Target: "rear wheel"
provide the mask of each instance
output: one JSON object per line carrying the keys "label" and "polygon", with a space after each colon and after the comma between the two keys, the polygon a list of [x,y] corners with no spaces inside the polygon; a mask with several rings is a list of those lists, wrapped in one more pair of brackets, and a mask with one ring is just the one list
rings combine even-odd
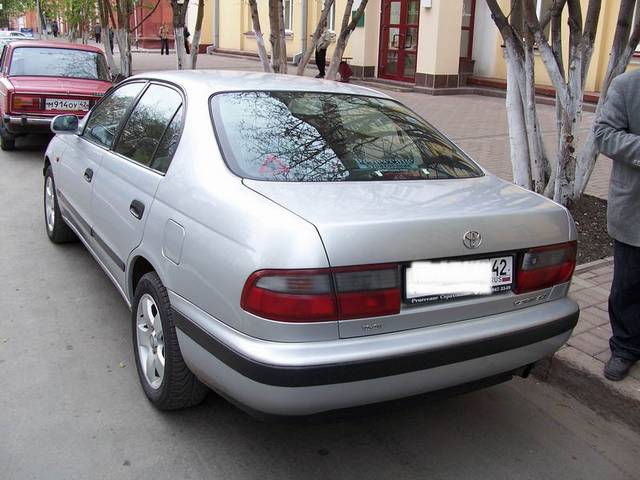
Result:
{"label": "rear wheel", "polygon": [[208,390],[187,367],[181,354],[166,289],[155,272],[151,272],[144,275],[138,283],[132,307],[132,321],[134,353],[138,374],[143,390],[153,405],[162,410],[170,410],[183,408],[199,404],[207,394]]}
{"label": "rear wheel", "polygon": [[3,131],[0,135],[0,148],[4,151],[13,151],[15,148],[15,137]]}
{"label": "rear wheel", "polygon": [[58,203],[56,190],[51,167],[50,165],[46,171],[44,185],[44,208],[45,226],[48,237],[54,243],[64,243],[77,241],[77,237],[63,219],[61,215]]}

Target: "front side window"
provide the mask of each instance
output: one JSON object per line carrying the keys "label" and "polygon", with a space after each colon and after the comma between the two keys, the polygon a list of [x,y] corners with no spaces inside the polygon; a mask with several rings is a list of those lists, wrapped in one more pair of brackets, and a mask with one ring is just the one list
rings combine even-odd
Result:
{"label": "front side window", "polygon": [[109,81],[108,69],[103,55],[96,52],[70,49],[64,49],[44,47],[20,47],[13,50],[9,72],[9,76],[35,76],[58,77],[87,79]]}
{"label": "front side window", "polygon": [[427,123],[401,105],[391,100],[364,96],[322,93],[273,91],[256,92],[220,93],[211,99],[214,124],[225,159],[232,171],[241,177],[269,181],[322,182],[343,181],[418,180],[465,178],[483,176],[481,169],[451,142]]}
{"label": "front side window", "polygon": [[151,167],[154,154],[171,122],[182,103],[182,97],[178,92],[168,87],[152,84],[144,93],[136,105],[123,128],[117,144],[113,150],[143,165]]}
{"label": "front side window", "polygon": [[106,98],[92,110],[84,131],[84,136],[91,141],[107,148],[111,147],[123,118],[129,108],[144,86],[143,82],[126,84],[114,90],[110,96]]}

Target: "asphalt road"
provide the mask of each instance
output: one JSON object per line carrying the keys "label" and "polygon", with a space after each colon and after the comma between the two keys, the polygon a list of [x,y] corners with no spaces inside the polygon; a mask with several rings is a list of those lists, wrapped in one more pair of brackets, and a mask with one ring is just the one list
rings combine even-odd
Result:
{"label": "asphalt road", "polygon": [[469,394],[409,408],[322,422],[264,423],[253,419],[211,393],[205,404],[189,410],[170,413],[157,412],[147,401],[139,386],[132,354],[129,313],[118,293],[86,250],[80,244],[57,246],[47,241],[42,215],[42,155],[47,141],[30,138],[19,141],[17,152],[0,152],[0,479],[12,479],[242,478],[313,479],[362,478],[371,479],[460,478],[521,479],[640,479],[640,437],[624,426],[606,420],[578,402],[535,380],[519,380]]}

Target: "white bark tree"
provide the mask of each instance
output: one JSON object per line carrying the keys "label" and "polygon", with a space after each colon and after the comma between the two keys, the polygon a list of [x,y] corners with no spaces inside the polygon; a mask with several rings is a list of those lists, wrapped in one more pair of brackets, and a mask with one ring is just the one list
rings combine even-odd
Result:
{"label": "white bark tree", "polygon": [[[555,0],[547,10],[537,15],[534,2],[526,0],[511,0],[510,20],[495,0],[486,0],[494,21],[503,38],[507,68],[507,106],[514,182],[548,196],[564,205],[577,200],[584,191],[597,157],[593,131],[578,153],[577,139],[582,119],[582,104],[586,80],[594,48],[602,1],[590,0],[584,19],[580,0]],[[634,12],[637,0],[622,0],[618,14],[618,21],[609,63],[597,108],[598,113],[606,99],[611,80],[625,70],[640,39],[640,15]],[[543,143],[535,104],[534,65],[534,52],[536,47],[556,91],[557,155],[553,166],[549,164]],[[562,16],[566,8],[569,30],[567,64],[563,55]],[[551,39],[546,37],[545,28],[550,23]],[[631,18],[633,18],[633,33],[631,27]]]}
{"label": "white bark tree", "polygon": [[269,60],[264,41],[264,38],[261,27],[257,2],[256,0],[248,0],[251,13],[253,29],[258,49],[259,57],[265,72],[273,72]]}
{"label": "white bark tree", "polygon": [[188,0],[184,0],[180,4],[178,0],[171,0],[171,4],[173,12],[173,17],[174,39],[176,54],[177,68],[178,70],[189,69],[191,68],[191,58],[186,54],[184,31],[186,16],[188,8]]}
{"label": "white bark tree", "polygon": [[339,66],[347,44],[351,34],[362,16],[369,0],[361,0],[360,4],[352,17],[352,12],[354,0],[347,0],[341,26],[341,29],[337,39],[335,48],[332,57],[331,62],[326,74],[326,78],[330,80],[335,80],[337,76]]}
{"label": "white bark tree", "polygon": [[202,26],[204,15],[204,0],[199,0],[198,3],[196,18],[195,30],[193,34],[193,39],[191,47],[191,68],[196,69],[197,62],[198,52],[201,36]]}
{"label": "white bark tree", "polygon": [[282,0],[269,0],[270,39],[271,49],[271,67],[273,72],[278,73],[287,73],[287,64],[286,47],[284,21],[284,5]]}

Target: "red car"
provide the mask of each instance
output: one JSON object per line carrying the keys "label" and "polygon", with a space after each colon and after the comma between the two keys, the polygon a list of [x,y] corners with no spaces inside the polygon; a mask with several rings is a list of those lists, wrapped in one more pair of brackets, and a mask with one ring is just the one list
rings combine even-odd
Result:
{"label": "red car", "polygon": [[15,137],[39,130],[48,132],[51,119],[58,114],[74,114],[82,118],[98,99],[112,86],[111,78],[103,52],[98,47],[42,41],[15,41],[4,46],[0,60],[0,145],[3,150],[13,150],[15,146]]}

